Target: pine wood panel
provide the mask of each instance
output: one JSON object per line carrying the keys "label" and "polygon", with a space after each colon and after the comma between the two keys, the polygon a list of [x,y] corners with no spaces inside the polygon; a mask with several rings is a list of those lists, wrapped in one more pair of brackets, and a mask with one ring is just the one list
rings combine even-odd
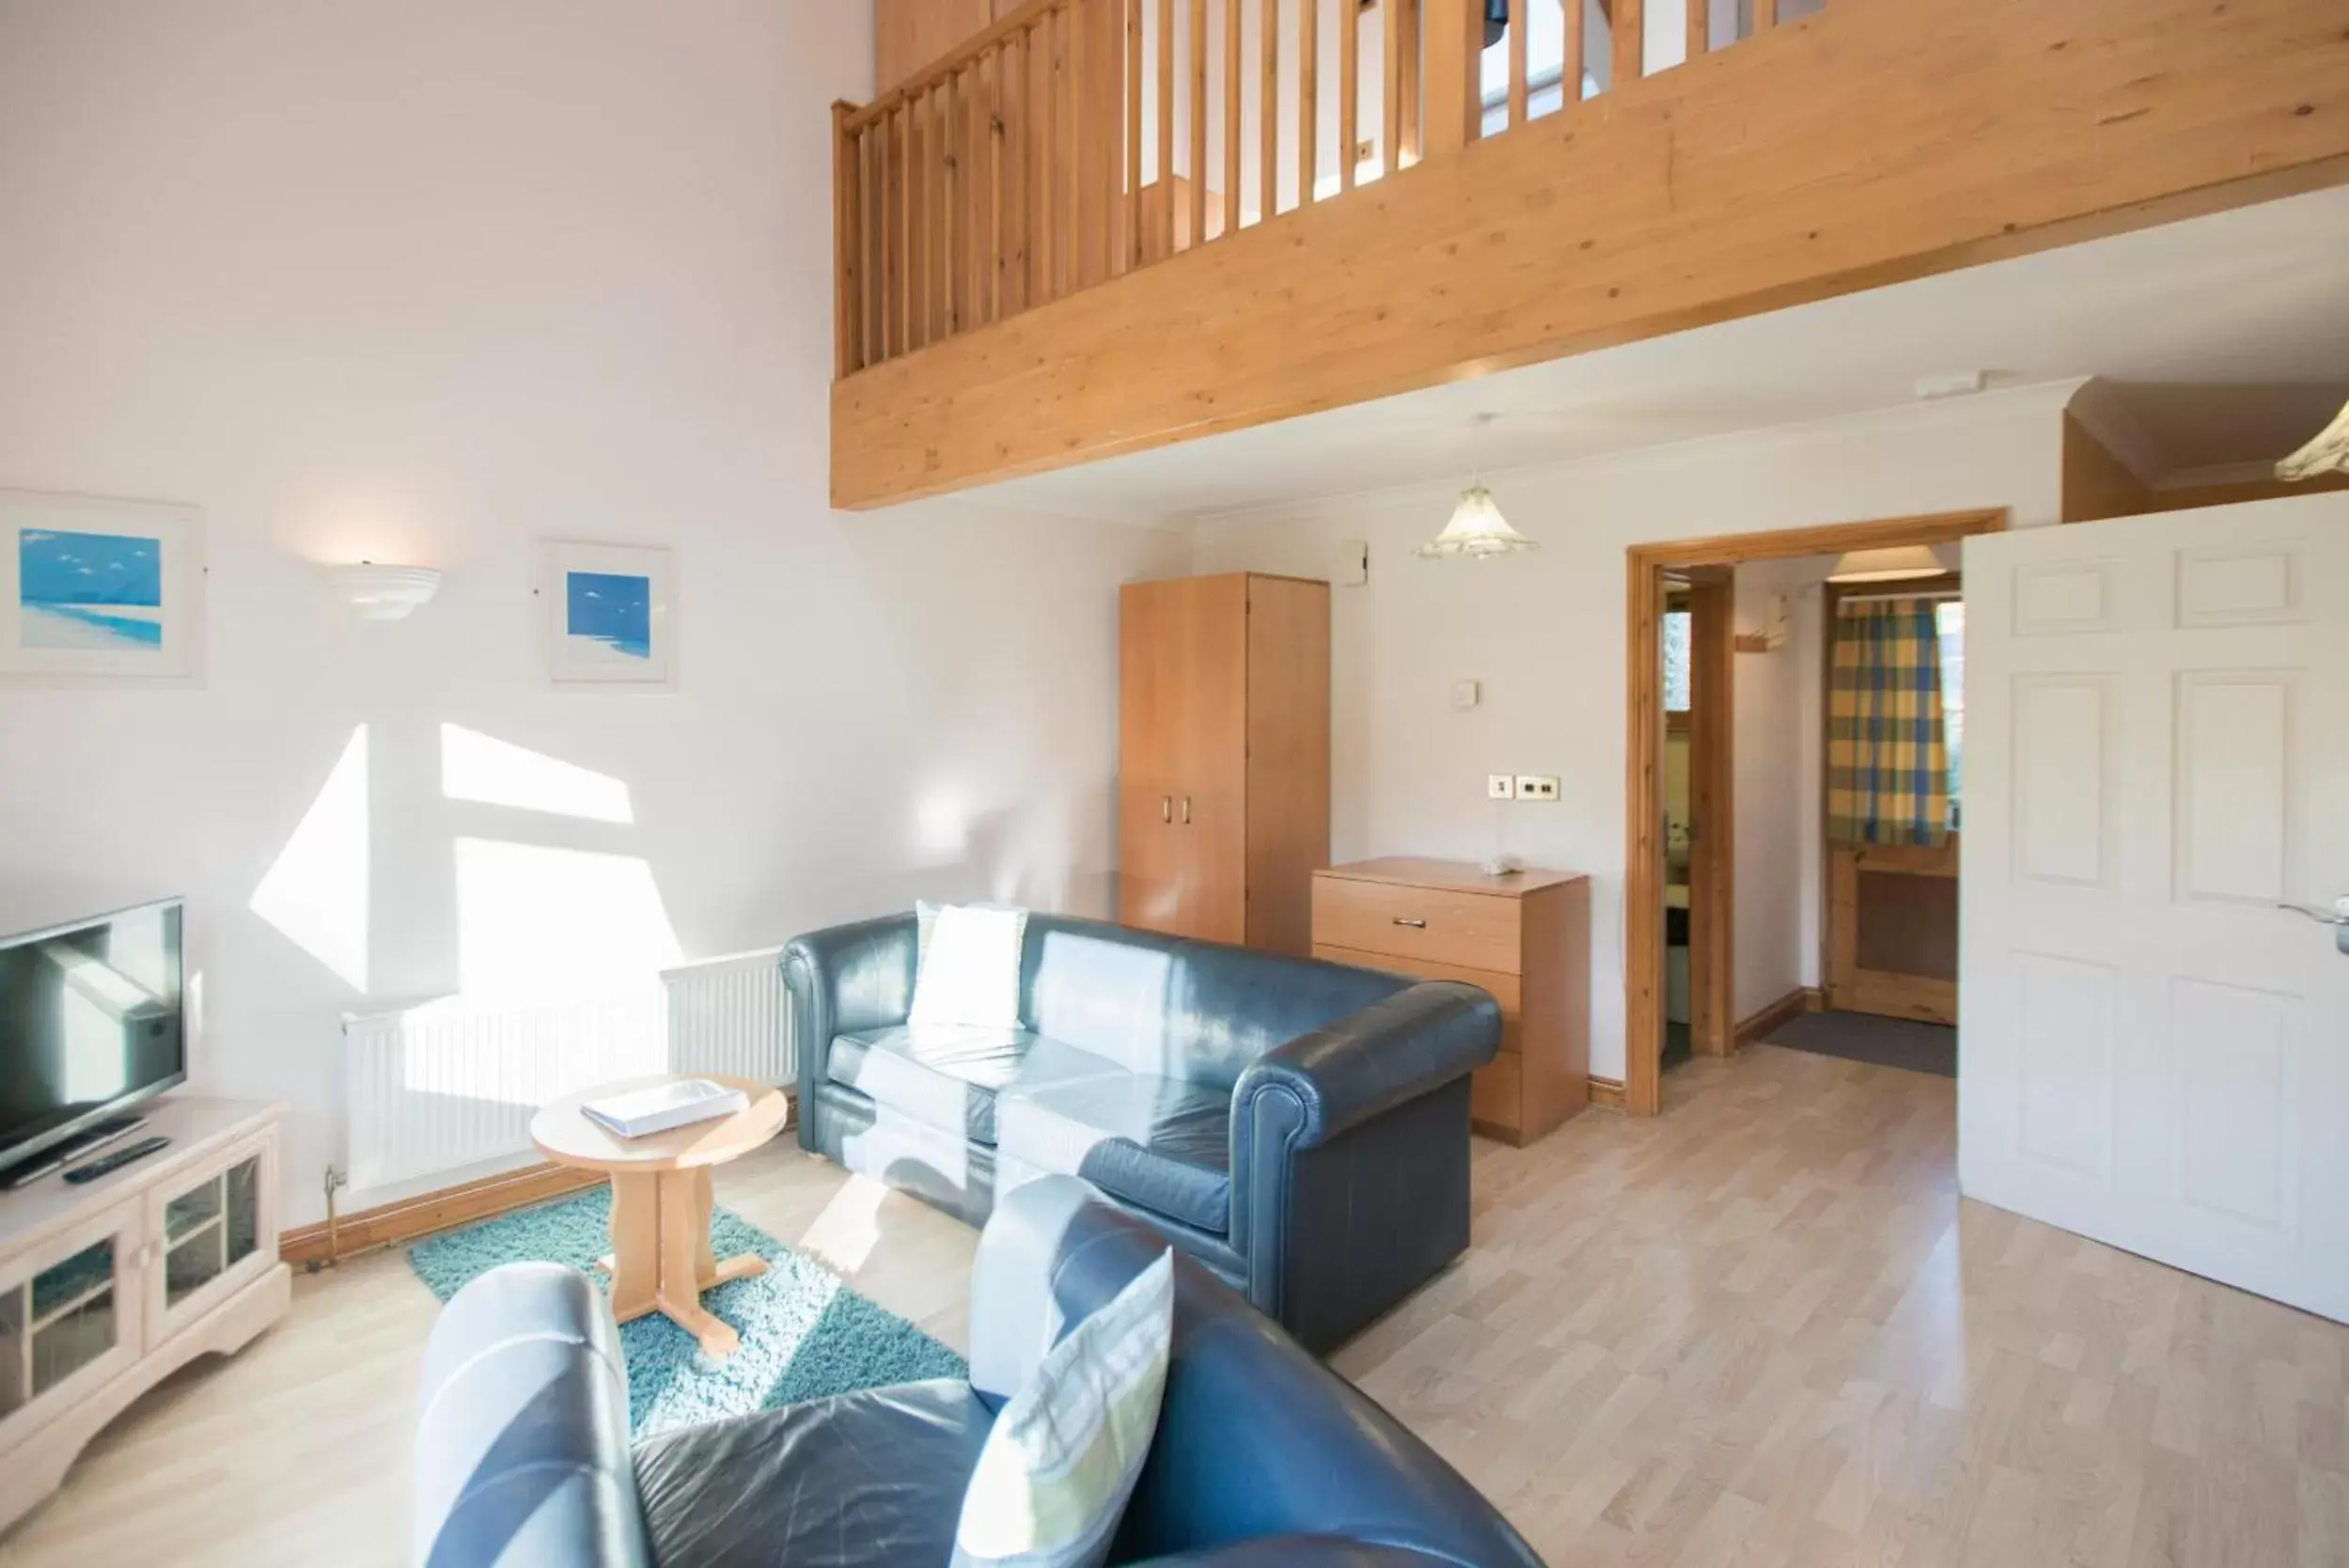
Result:
{"label": "pine wood panel", "polygon": [[1167,584],[1127,584],[1120,592],[1120,920],[1126,924],[1153,931],[1178,932],[1181,920],[1181,843],[1174,823],[1174,798],[1181,789],[1182,743],[1181,596]]}
{"label": "pine wood panel", "polygon": [[877,92],[885,92],[970,40],[1011,8],[1010,0],[874,0],[874,77]]}
{"label": "pine wood panel", "polygon": [[1249,697],[1248,579],[1243,574],[1185,579],[1182,586],[1182,750],[1175,827],[1182,841],[1181,930],[1215,942],[1245,943],[1249,935]]}
{"label": "pine wood panel", "polygon": [[[1155,270],[1149,287],[1091,292],[839,381],[833,391],[833,498],[843,507],[867,507],[1232,430],[1501,368],[2349,180],[2349,43],[2320,8],[2296,0],[1871,0],[1835,6],[1686,68],[1638,80],[1623,54],[1604,104],[1571,104],[1427,175],[1386,180],[1358,199],[1311,204],[1274,234],[1235,234]],[[1615,12],[1625,43],[1636,5]]]}
{"label": "pine wood panel", "polygon": [[1330,590],[1327,583],[1254,574],[1245,579],[1247,642],[1245,773],[1245,930],[1248,946],[1303,956],[1312,943],[1311,873],[1329,860],[1330,745]]}

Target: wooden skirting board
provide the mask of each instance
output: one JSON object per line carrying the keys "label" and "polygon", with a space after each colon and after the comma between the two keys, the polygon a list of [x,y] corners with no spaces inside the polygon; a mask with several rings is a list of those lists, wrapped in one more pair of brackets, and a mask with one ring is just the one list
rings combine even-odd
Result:
{"label": "wooden skirting board", "polygon": [[1132,452],[2349,181],[2349,43],[2336,8],[2302,0],[1871,0],[1835,5],[1718,52],[1132,274],[838,380],[832,395],[832,500],[849,510],[874,507]]}
{"label": "wooden skirting board", "polygon": [[1816,987],[1797,987],[1737,1023],[1733,1032],[1734,1043],[1739,1049],[1759,1041],[1781,1025],[1801,1013],[1823,1011],[1825,1005],[1824,992]]}
{"label": "wooden skirting board", "polygon": [[[343,1258],[406,1242],[602,1184],[603,1174],[544,1162],[342,1216],[335,1228],[335,1257]],[[281,1233],[280,1251],[283,1261],[297,1266],[329,1261],[330,1227],[323,1222]]]}
{"label": "wooden skirting board", "polygon": [[1593,1075],[1589,1081],[1589,1104],[1621,1111],[1624,1108],[1624,1085],[1621,1080]]}

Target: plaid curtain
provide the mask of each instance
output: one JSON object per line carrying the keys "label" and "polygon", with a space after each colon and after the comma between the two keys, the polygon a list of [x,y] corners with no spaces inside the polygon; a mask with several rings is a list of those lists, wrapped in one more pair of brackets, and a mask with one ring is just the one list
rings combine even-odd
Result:
{"label": "plaid curtain", "polygon": [[1928,598],[1849,602],[1840,605],[1832,669],[1827,741],[1828,836],[1839,841],[1940,847],[1948,839],[1948,778],[1935,603]]}

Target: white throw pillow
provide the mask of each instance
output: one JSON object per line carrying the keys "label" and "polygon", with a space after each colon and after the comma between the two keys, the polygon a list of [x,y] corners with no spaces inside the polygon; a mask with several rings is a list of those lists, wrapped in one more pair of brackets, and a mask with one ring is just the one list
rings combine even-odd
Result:
{"label": "white throw pillow", "polygon": [[1171,1250],[1162,1256],[1048,1352],[1028,1383],[1006,1404],[985,1443],[960,1513],[952,1568],[1100,1568],[1149,1452],[1162,1403],[1171,1343],[1173,1272]]}
{"label": "white throw pillow", "polygon": [[917,974],[909,1022],[915,1025],[951,1025],[1019,1028],[1020,969],[1026,915],[1026,910],[967,906],[924,906],[916,910],[927,933],[920,945]]}

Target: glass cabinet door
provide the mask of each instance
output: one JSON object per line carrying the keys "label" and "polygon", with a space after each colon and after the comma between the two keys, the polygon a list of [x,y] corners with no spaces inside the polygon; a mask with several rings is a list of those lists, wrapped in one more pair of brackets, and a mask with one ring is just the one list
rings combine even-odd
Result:
{"label": "glass cabinet door", "polygon": [[204,1310],[215,1297],[235,1288],[226,1282],[253,1271],[240,1266],[257,1259],[260,1251],[267,1161],[263,1148],[248,1146],[191,1183],[164,1190],[155,1239],[159,1252],[160,1301],[154,1339],[168,1337],[192,1314]]}
{"label": "glass cabinet door", "polygon": [[129,1272],[136,1266],[139,1245],[137,1209],[133,1205],[69,1234],[0,1280],[0,1426],[26,1408],[78,1383],[101,1384],[138,1351],[137,1305]]}

